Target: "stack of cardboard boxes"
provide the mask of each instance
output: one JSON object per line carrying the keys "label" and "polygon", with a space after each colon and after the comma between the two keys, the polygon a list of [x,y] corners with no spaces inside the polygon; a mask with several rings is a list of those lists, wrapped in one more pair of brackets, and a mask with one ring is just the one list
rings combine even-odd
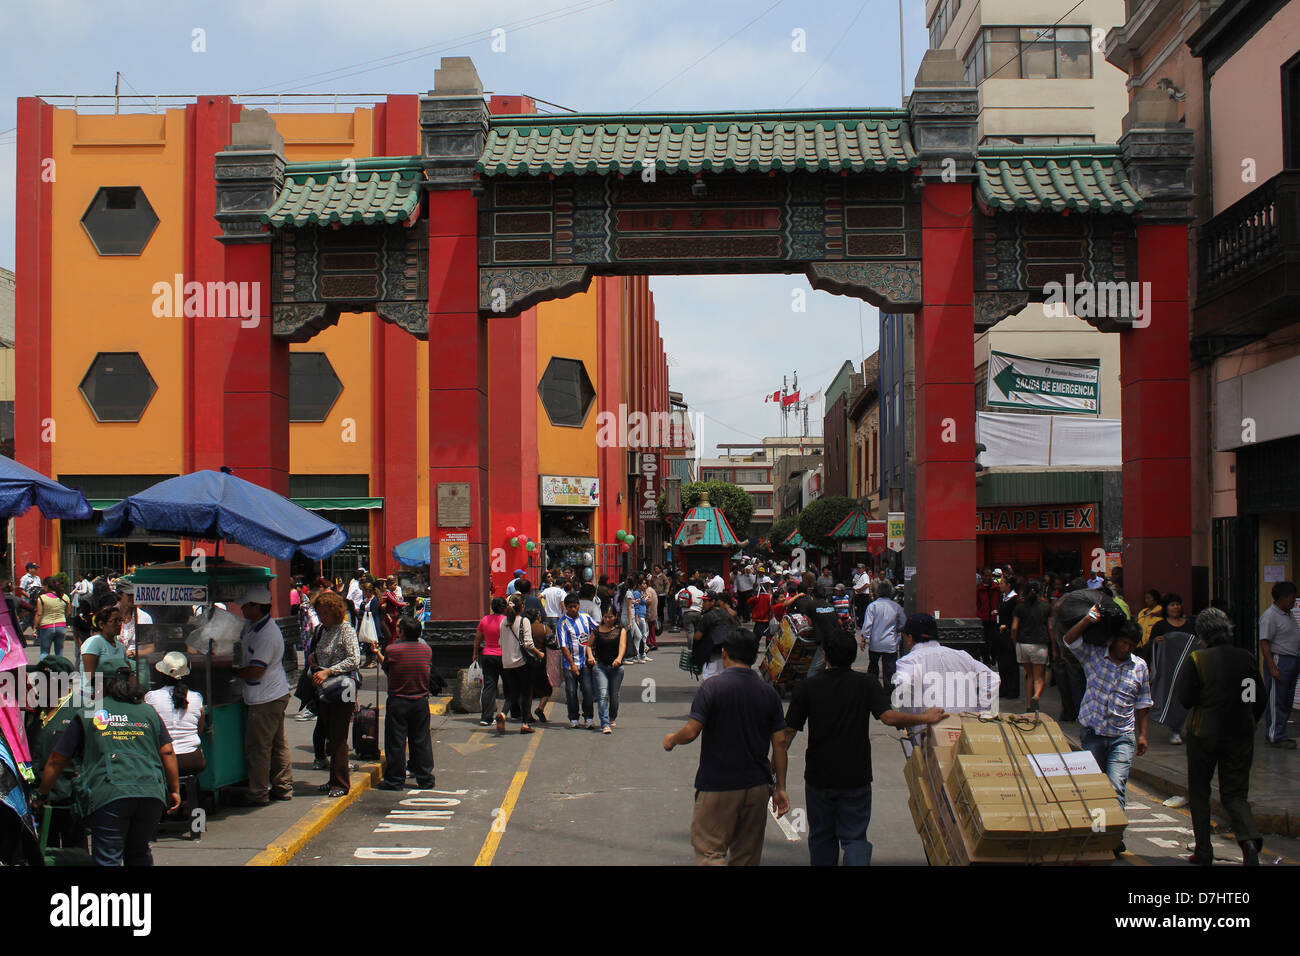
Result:
{"label": "stack of cardboard boxes", "polygon": [[966,865],[972,863],[1112,863],[1127,821],[1113,788],[1088,751],[1074,751],[1054,720],[1042,715],[983,717],[952,716],[930,728],[923,746],[917,747],[904,768],[909,790],[909,808],[932,865]]}

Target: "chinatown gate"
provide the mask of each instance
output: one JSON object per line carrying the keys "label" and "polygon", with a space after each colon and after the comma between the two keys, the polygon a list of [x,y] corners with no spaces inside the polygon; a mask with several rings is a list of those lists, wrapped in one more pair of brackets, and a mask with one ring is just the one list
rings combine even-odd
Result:
{"label": "chinatown gate", "polygon": [[[232,355],[230,369],[211,376],[212,459],[282,494],[288,487],[287,343],[305,341],[346,312],[375,312],[390,325],[376,349],[410,351],[406,333],[430,341],[430,502],[446,487],[468,488],[468,566],[486,572],[510,510],[489,509],[489,481],[532,489],[533,476],[488,473],[487,323],[508,323],[531,305],[582,290],[599,274],[802,273],[815,289],[859,297],[887,311],[914,315],[914,382],[909,466],[908,563],[916,567],[916,609],[972,617],[976,556],[974,333],[1046,296],[1049,283],[1146,289],[1141,316],[1126,304],[1088,322],[1121,336],[1124,567],[1131,594],[1158,582],[1167,590],[1191,592],[1187,226],[1191,194],[1192,132],[1168,121],[1161,106],[1138,98],[1118,145],[976,148],[978,97],[952,51],[928,51],[906,109],[655,115],[520,115],[530,101],[496,96],[490,108],[469,58],[445,58],[427,97],[390,97],[382,157],[288,165],[271,117],[213,96],[198,103],[216,162],[212,193],[222,234],[194,255],[192,279],[260,282],[272,327],[209,326],[210,345]],[[488,575],[444,576],[430,569],[436,638],[467,638],[488,604]],[[431,539],[441,532],[436,503],[431,509]],[[601,449],[617,469],[622,448]]]}

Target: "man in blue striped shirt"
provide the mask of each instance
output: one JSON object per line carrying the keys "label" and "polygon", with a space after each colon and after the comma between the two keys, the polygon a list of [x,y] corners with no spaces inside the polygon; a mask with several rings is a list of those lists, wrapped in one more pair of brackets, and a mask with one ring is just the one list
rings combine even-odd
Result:
{"label": "man in blue striped shirt", "polygon": [[594,660],[590,646],[596,624],[590,615],[580,612],[580,599],[577,593],[569,593],[564,600],[565,615],[558,620],[557,638],[563,658],[566,699],[570,728],[577,728],[579,715],[579,688],[581,692],[582,715],[587,729],[593,729],[594,701],[593,674]]}

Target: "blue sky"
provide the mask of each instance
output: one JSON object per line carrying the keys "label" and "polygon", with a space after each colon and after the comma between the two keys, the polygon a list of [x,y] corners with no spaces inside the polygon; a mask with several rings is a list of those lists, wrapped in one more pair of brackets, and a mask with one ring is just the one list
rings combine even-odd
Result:
{"label": "blue sky", "polygon": [[[428,91],[441,55],[471,55],[487,91],[528,95],[579,111],[719,110],[834,107],[899,106],[898,0],[769,0],[699,3],[692,0],[488,0],[472,4],[425,0],[389,0],[375,6],[348,0],[114,0],[46,0],[0,5],[0,37],[4,37],[6,68],[0,76],[0,266],[14,268],[16,98],[21,96],[110,94],[120,69],[124,95],[285,92],[376,93]],[[705,419],[705,453],[716,443],[779,434],[779,413],[761,400],[795,370],[808,390],[824,388],[845,358],[856,360],[876,349],[877,310],[846,297],[811,291],[798,276],[652,277],[651,284],[670,362],[670,382]],[[923,0],[904,0],[905,76],[909,88],[927,44]],[[791,311],[794,288],[808,290],[806,313]],[[195,30],[202,30],[204,51],[195,52]],[[820,434],[820,408],[813,429]]]}

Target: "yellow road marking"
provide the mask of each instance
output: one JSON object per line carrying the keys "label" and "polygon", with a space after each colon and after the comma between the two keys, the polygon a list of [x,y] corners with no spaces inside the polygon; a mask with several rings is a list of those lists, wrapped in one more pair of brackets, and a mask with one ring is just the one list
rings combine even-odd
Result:
{"label": "yellow road marking", "polygon": [[452,699],[450,696],[435,698],[431,697],[429,706],[430,714],[436,716],[442,716],[447,714],[449,705]]}
{"label": "yellow road marking", "polygon": [[473,865],[478,866],[490,866],[496,853],[514,807],[522,790],[530,766],[545,731],[540,729],[535,732],[522,758],[498,813],[493,818],[489,831]]}
{"label": "yellow road marking", "polygon": [[283,866],[311,840],[318,835],[365,791],[369,789],[381,772],[381,763],[367,763],[360,767],[348,793],[343,797],[322,799],[305,815],[278,836],[264,849],[247,862],[245,866]]}

